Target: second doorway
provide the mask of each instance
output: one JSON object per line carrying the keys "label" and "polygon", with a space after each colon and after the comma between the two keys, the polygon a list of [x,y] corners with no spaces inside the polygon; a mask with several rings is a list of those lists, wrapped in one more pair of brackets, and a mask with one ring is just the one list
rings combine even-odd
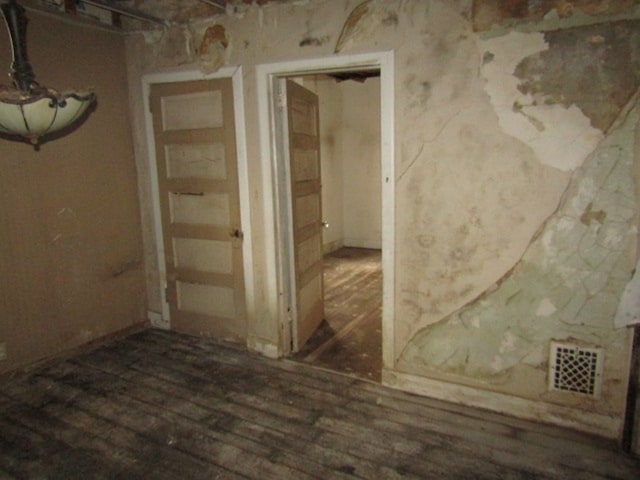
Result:
{"label": "second doorway", "polygon": [[382,275],[381,258],[382,238],[380,136],[380,82],[378,70],[299,76],[291,79],[318,95],[320,135],[323,233],[324,320],[305,344],[293,355],[293,359],[377,382],[380,382],[382,363]]}

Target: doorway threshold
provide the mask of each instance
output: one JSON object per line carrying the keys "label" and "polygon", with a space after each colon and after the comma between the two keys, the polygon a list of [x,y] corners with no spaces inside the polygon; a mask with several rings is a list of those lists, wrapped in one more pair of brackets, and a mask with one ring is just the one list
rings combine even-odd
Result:
{"label": "doorway threshold", "polygon": [[381,382],[382,357],[382,275],[380,250],[344,247],[324,257],[325,318],[317,330],[299,352],[292,355],[291,359],[300,362],[379,383]]}

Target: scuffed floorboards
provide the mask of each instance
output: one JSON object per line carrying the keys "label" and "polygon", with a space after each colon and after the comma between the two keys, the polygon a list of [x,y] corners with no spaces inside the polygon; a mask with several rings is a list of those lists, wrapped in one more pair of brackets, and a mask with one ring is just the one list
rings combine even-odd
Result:
{"label": "scuffed floorboards", "polygon": [[250,478],[254,479],[363,478],[587,479],[638,478],[640,463],[616,451],[609,443],[587,436],[404,394],[378,385],[314,369],[291,361],[272,361],[202,339],[150,329],[70,359],[61,360],[24,375],[0,381],[0,478],[85,479],[111,478],[178,479]]}

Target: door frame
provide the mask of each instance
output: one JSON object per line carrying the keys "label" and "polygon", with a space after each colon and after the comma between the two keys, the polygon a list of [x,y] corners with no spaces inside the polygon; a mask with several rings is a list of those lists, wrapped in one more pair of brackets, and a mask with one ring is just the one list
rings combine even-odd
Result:
{"label": "door frame", "polygon": [[265,211],[265,241],[266,251],[275,253],[266,257],[266,285],[271,311],[275,312],[278,319],[279,352],[284,355],[291,354],[292,294],[289,261],[292,247],[288,235],[292,228],[287,206],[288,189],[285,166],[280,164],[278,132],[276,128],[276,83],[279,78],[304,75],[363,69],[379,69],[381,82],[381,136],[382,248],[383,289],[382,336],[383,368],[393,369],[395,363],[394,340],[395,204],[395,161],[394,58],[393,51],[380,52],[319,58],[256,65],[261,162],[263,169],[263,186]]}
{"label": "door frame", "polygon": [[142,79],[143,98],[145,115],[145,130],[148,149],[147,156],[150,179],[154,233],[156,245],[158,277],[162,307],[160,314],[148,311],[148,317],[154,327],[170,329],[170,314],[166,294],[167,281],[160,201],[159,185],[156,161],[156,149],[152,116],[149,101],[151,85],[159,83],[173,83],[224,78],[232,78],[235,123],[241,226],[243,232],[242,253],[243,257],[244,285],[247,321],[252,315],[254,303],[252,241],[250,218],[250,202],[244,102],[242,75],[242,68],[238,66],[229,66],[207,75],[197,70],[174,72],[163,72],[144,75]]}

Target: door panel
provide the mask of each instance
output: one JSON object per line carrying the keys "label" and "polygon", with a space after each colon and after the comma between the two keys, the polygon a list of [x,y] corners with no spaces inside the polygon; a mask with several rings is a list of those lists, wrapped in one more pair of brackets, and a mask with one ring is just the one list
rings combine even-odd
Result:
{"label": "door panel", "polygon": [[167,299],[169,303],[172,328],[180,331],[241,341],[246,337],[245,303],[236,152],[232,86],[231,79],[152,84],[150,102],[153,116],[167,277]]}
{"label": "door panel", "polygon": [[316,95],[297,84],[287,80],[282,87],[286,92],[286,136],[288,140],[287,158],[290,164],[292,221],[293,225],[294,261],[296,300],[296,320],[293,330],[293,351],[299,350],[317,328],[324,316],[324,309],[322,271],[322,226],[320,148],[318,112],[318,99]]}

